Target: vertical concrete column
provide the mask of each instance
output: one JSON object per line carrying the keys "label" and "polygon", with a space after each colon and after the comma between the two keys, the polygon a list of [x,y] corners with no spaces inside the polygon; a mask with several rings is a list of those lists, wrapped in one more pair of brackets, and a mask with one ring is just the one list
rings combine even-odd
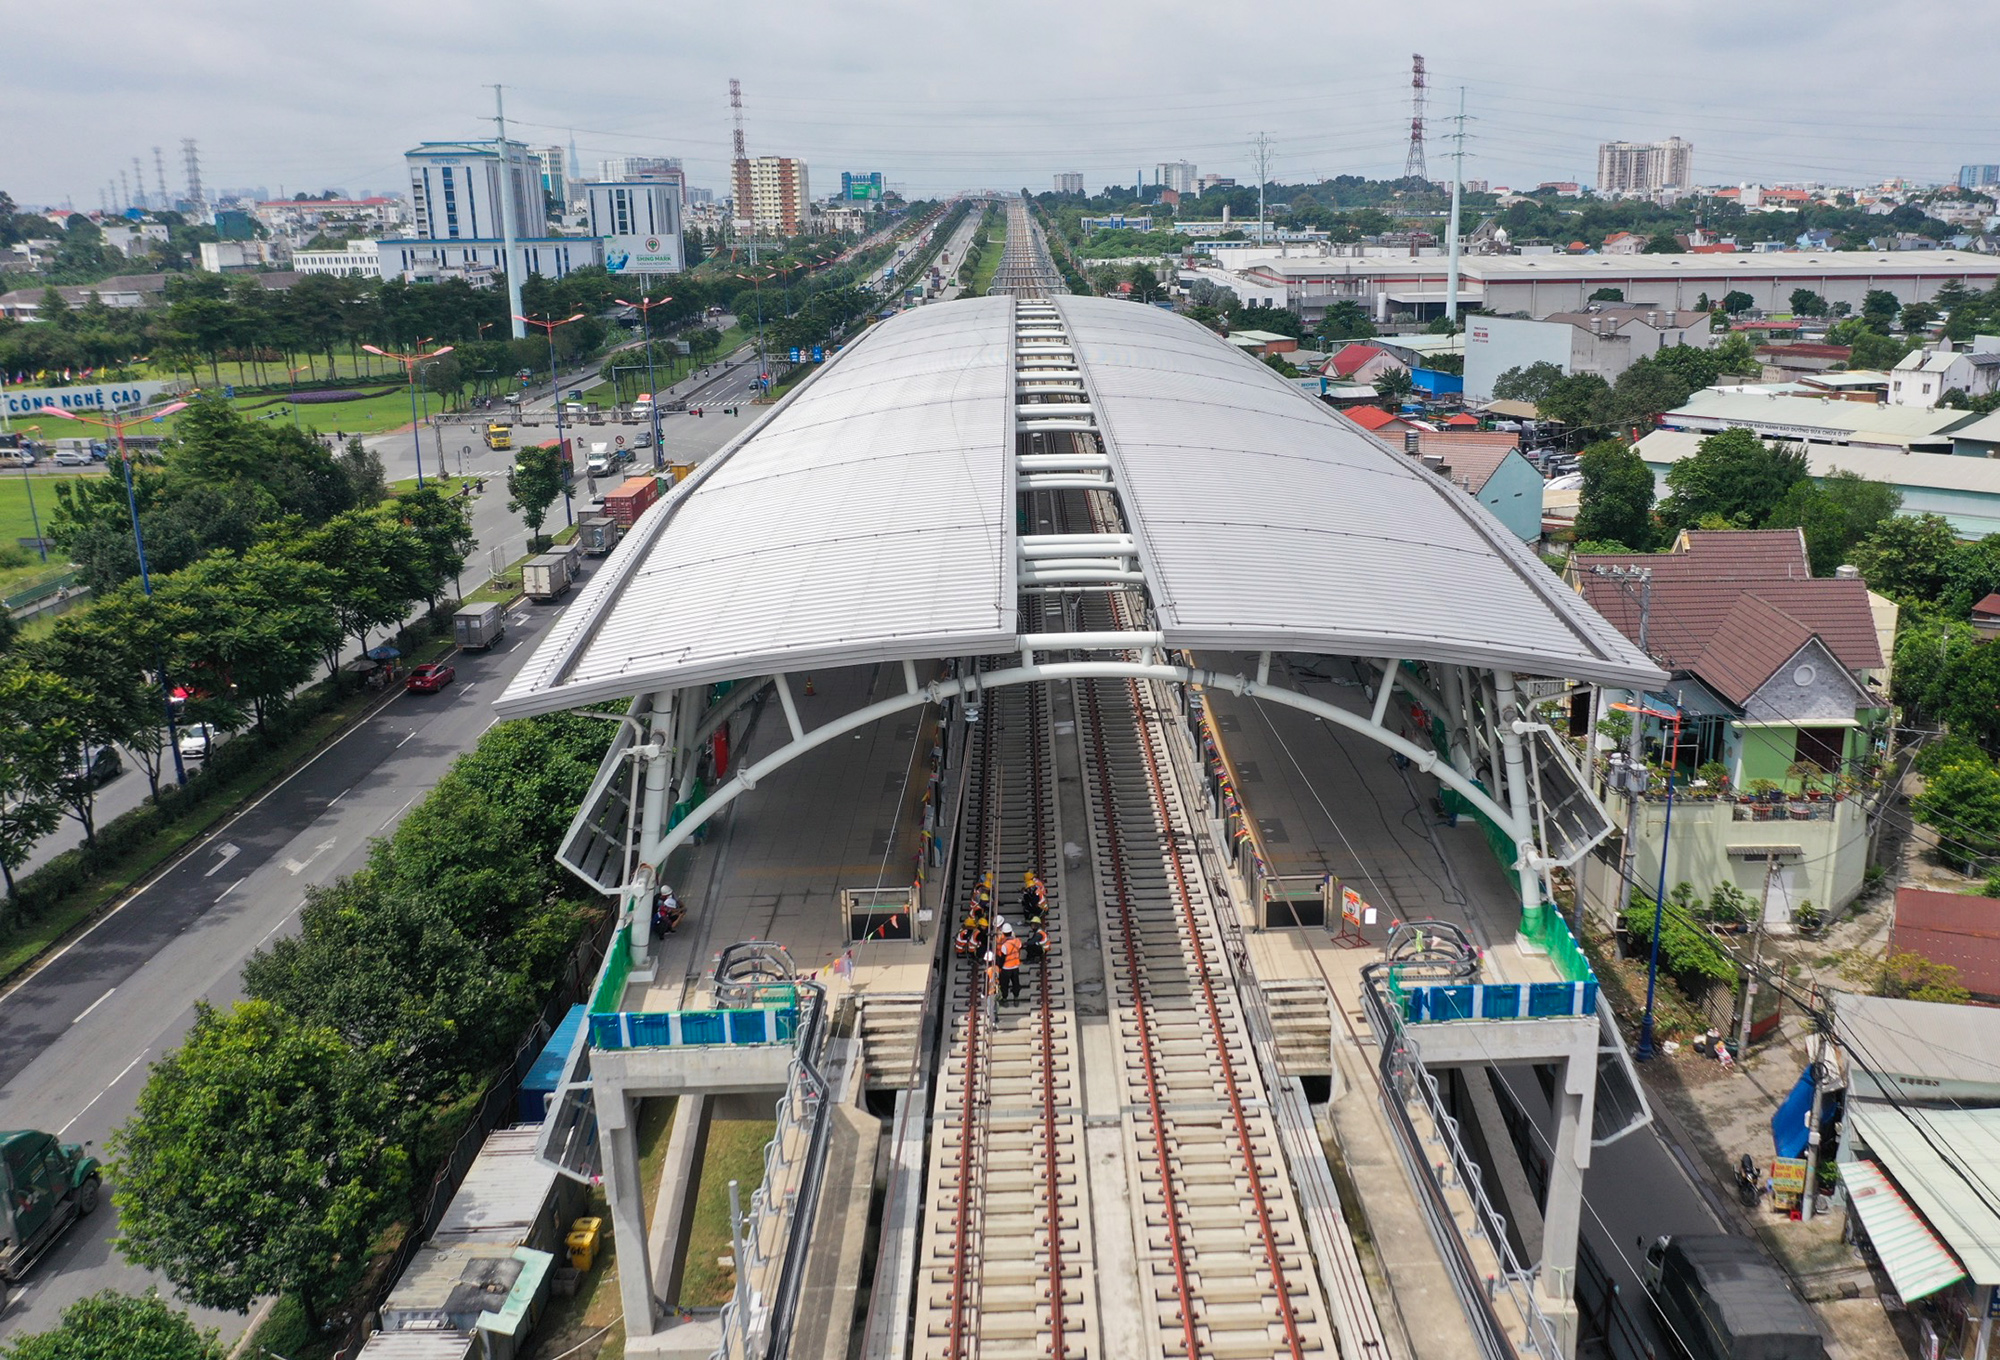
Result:
{"label": "vertical concrete column", "polygon": [[628,1338],[650,1336],[655,1332],[655,1310],[651,1287],[652,1274],[636,1138],[636,1109],[624,1091],[599,1083],[594,1092],[598,1128],[604,1152],[604,1184],[619,1261],[620,1295]]}
{"label": "vertical concrete column", "polygon": [[1543,1213],[1542,1259],[1536,1286],[1539,1305],[1555,1325],[1565,1358],[1575,1356],[1577,1340],[1577,1311],[1574,1297],[1577,1251],[1584,1173],[1589,1164],[1591,1122],[1593,1115],[1596,1071],[1594,1025],[1588,1038],[1563,1059],[1554,1095],[1557,1128]]}
{"label": "vertical concrete column", "polygon": [[641,893],[649,894],[664,866],[659,863],[660,849],[665,837],[672,803],[672,774],[678,753],[672,737],[677,709],[674,692],[664,691],[653,696],[649,725],[649,741],[661,748],[660,754],[643,761],[643,786],[633,814],[638,820],[638,862],[653,866],[654,875],[641,875],[639,884],[627,896],[624,909],[631,926],[631,963],[637,967],[645,964],[649,947],[652,912],[651,902],[638,900]]}
{"label": "vertical concrete column", "polygon": [[1527,783],[1523,741],[1513,724],[1519,716],[1513,673],[1498,670],[1494,674],[1496,710],[1492,716],[1503,759],[1508,807],[1517,823],[1512,830],[1517,844],[1517,871],[1522,912],[1520,933],[1529,940],[1539,936],[1544,909],[1539,873],[1531,865],[1536,848],[1532,837],[1533,816]]}

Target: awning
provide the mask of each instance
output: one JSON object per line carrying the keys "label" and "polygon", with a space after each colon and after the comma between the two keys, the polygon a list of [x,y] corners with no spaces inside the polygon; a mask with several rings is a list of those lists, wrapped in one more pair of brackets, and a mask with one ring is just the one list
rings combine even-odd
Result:
{"label": "awning", "polygon": [[1857,1161],[1840,1165],[1851,1205],[1862,1221],[1870,1241],[1902,1300],[1907,1304],[1929,1296],[1965,1278],[1966,1271],[1874,1161]]}
{"label": "awning", "polygon": [[1766,860],[1772,858],[1803,858],[1803,847],[1795,844],[1733,844],[1726,847],[1727,856],[1749,859]]}

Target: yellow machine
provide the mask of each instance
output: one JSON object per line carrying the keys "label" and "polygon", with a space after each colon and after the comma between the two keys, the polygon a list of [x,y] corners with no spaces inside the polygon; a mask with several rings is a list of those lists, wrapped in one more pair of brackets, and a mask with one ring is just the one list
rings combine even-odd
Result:
{"label": "yellow machine", "polygon": [[487,448],[498,450],[511,448],[511,426],[495,423],[487,427],[484,438]]}

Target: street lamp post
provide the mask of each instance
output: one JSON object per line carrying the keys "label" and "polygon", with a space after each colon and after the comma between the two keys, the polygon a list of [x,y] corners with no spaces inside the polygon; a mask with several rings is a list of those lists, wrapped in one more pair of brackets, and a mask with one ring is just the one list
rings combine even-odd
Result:
{"label": "street lamp post", "polygon": [[[82,421],[113,431],[117,440],[119,457],[127,492],[128,505],[143,593],[151,597],[150,574],[136,502],[136,491],[125,435],[127,427],[146,421],[158,421],[185,408],[189,403],[183,401],[170,404],[151,414],[126,418],[89,416],[56,407],[43,407],[41,414]],[[158,659],[167,728],[167,744],[173,758],[177,784],[185,786],[187,780],[185,767],[180,754],[172,701],[172,689],[164,658]]]}
{"label": "street lamp post", "polygon": [[[452,352],[453,346],[443,346],[434,351],[405,354],[390,351],[366,343],[360,347],[370,353],[400,361],[405,367],[409,385],[412,419],[413,446],[415,451],[418,488],[424,487],[423,464],[421,444],[421,426],[418,418],[415,368],[418,363]],[[428,337],[418,342],[420,346],[430,342]]]}
{"label": "street lamp post", "polygon": [[25,456],[20,464],[40,561],[45,566],[47,562],[47,554],[40,526],[38,513],[32,490],[32,481]]}
{"label": "street lamp post", "polygon": [[301,371],[306,371],[311,365],[288,368],[288,382],[291,398],[290,403],[295,429],[299,428],[299,420],[296,397],[296,374]]}
{"label": "street lamp post", "polygon": [[641,301],[635,304],[618,298],[620,305],[636,307],[641,311],[646,347],[653,457],[655,465],[665,467],[661,460],[661,438],[659,414],[660,396],[656,383],[653,350],[650,334],[650,312],[653,307],[672,301],[670,296],[647,301],[642,291]]}
{"label": "street lamp post", "polygon": [[[578,312],[560,321],[537,320],[523,315],[516,315],[514,319],[543,329],[548,339],[551,369],[552,398],[556,419],[558,457],[565,453],[562,397],[557,372],[557,357],[553,336],[556,329],[581,319],[586,313]],[[566,468],[563,480],[566,520],[570,524],[575,523],[570,488],[573,465]]]}

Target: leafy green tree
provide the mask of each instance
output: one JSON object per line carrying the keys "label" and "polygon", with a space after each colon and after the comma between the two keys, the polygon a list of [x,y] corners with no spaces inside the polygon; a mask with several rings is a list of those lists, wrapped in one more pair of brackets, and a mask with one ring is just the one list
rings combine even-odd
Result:
{"label": "leafy green tree", "polygon": [[1540,418],[1556,421],[1572,429],[1600,428],[1605,424],[1604,415],[1612,386],[1595,373],[1580,373],[1562,377],[1550,384],[1545,396],[1536,403]]}
{"label": "leafy green tree", "polygon": [[1628,551],[1651,552],[1658,537],[1651,518],[1656,486],[1653,474],[1635,449],[1615,439],[1588,446],[1581,455],[1580,470],[1584,480],[1574,532],[1579,540],[1617,543]]}
{"label": "leafy green tree", "polygon": [[563,474],[559,447],[553,443],[520,450],[508,475],[509,510],[520,515],[533,537],[538,538],[549,508],[563,489]]}
{"label": "leafy green tree", "polygon": [[1350,299],[1342,299],[1329,305],[1318,329],[1318,334],[1329,341],[1364,339],[1375,337],[1377,330],[1366,310],[1361,304]]}
{"label": "leafy green tree", "polygon": [[1800,317],[1824,317],[1827,312],[1827,304],[1823,296],[1812,290],[1804,288],[1792,290],[1789,301],[1792,313]]}
{"label": "leafy green tree", "polygon": [[1883,289],[1870,289],[1865,292],[1859,319],[1880,334],[1887,335],[1896,320],[1901,304],[1894,293]]}
{"label": "leafy green tree", "polygon": [[[242,701],[249,701],[251,718],[259,725],[306,679],[341,636],[331,572],[317,563],[293,557],[277,546],[268,544],[239,559],[219,552],[157,582],[151,602],[168,643],[170,672],[201,695],[189,706],[189,716],[230,730],[243,725]],[[128,583],[121,591],[132,595],[138,588]]]}
{"label": "leafy green tree", "polygon": [[1857,545],[1851,557],[1871,589],[1906,602],[1925,602],[1939,599],[1949,579],[1958,546],[1956,536],[1948,521],[1936,514],[1891,517]]}
{"label": "leafy green tree", "polygon": [[1924,791],[1911,803],[1915,818],[1937,832],[1939,857],[1949,866],[1962,872],[1981,871],[2000,859],[2000,773],[1984,754],[1948,762],[1926,775]]}
{"label": "leafy green tree", "polygon": [[1131,297],[1135,302],[1150,303],[1164,297],[1164,291],[1155,272],[1148,266],[1142,263],[1133,267],[1131,280],[1132,286]]}
{"label": "leafy green tree", "polygon": [[408,1182],[407,1155],[382,1135],[400,1095],[369,1078],[364,1066],[331,1028],[295,1019],[270,1003],[250,1001],[221,1013],[203,1002],[182,1045],[154,1066],[133,1118],[110,1139],[123,1254],[135,1264],[162,1272],[190,1300],[205,1307],[245,1310],[260,1296],[290,1292],[315,1330],[327,1304],[342,1297],[364,1271],[375,1236],[397,1207]]}
{"label": "leafy green tree", "polygon": [[388,483],[381,458],[378,452],[367,449],[359,436],[349,440],[337,459],[341,474],[349,485],[355,506],[374,506],[388,496]]}
{"label": "leafy green tree", "polygon": [[1750,310],[1754,307],[1754,299],[1750,294],[1737,290],[1731,290],[1722,298],[1721,306],[1724,312],[1730,315],[1737,315]]}
{"label": "leafy green tree", "polygon": [[1929,302],[1918,301],[1905,305],[1901,310],[1899,317],[1901,328],[1905,333],[1914,335],[1926,331],[1935,324],[1938,318],[1938,308]]}
{"label": "leafy green tree", "polygon": [[[1683,405],[1700,384],[1693,387],[1671,364],[1644,359],[1633,364],[1620,374],[1602,411],[1602,418],[1620,427],[1650,426],[1655,416]],[[1693,350],[1697,354],[1707,355],[1707,351]]]}
{"label": "leafy green tree", "polygon": [[16,897],[15,873],[27,860],[36,844],[61,822],[63,803],[60,792],[66,756],[72,745],[68,718],[85,700],[57,676],[35,669],[16,656],[0,666],[0,870],[10,902]]}
{"label": "leafy green tree", "polygon": [[1641,253],[1648,254],[1679,254],[1684,248],[1679,240],[1670,233],[1661,233],[1650,237]]}
{"label": "leafy green tree", "polygon": [[399,494],[393,511],[408,532],[406,550],[415,549],[408,580],[433,609],[457,575],[477,542],[472,532],[467,497],[446,495],[434,484]]}
{"label": "leafy green tree", "polygon": [[1409,371],[1400,367],[1393,366],[1386,368],[1371,380],[1378,398],[1392,407],[1399,405],[1411,397],[1416,387]]}
{"label": "leafy green tree", "polygon": [[1599,288],[1590,294],[1588,301],[1595,302],[1624,303],[1625,297],[1622,288],[1608,286]]}
{"label": "leafy green tree", "polygon": [[174,1308],[151,1289],[140,1296],[105,1290],[72,1303],[63,1311],[59,1325],[48,1331],[22,1335],[0,1349],[0,1360],[172,1360],[224,1360],[229,1348],[222,1344],[216,1329],[200,1330],[184,1311]]}
{"label": "leafy green tree", "polygon": [[506,1058],[520,1034],[533,1020],[543,987],[538,979],[508,973],[487,955],[491,942],[470,935],[456,912],[433,896],[415,897],[387,889],[380,874],[365,874],[308,889],[298,934],[275,941],[246,962],[242,985],[253,999],[274,1003],[302,1021],[331,1027],[389,1088],[410,1095],[423,1113],[466,1092],[464,1084]]}
{"label": "leafy green tree", "polygon": [[[115,615],[100,618],[93,610],[60,616],[50,634],[24,649],[32,663],[61,678],[83,701],[68,717],[72,756],[66,763],[73,770],[83,771],[89,752],[114,743],[132,754],[146,772],[152,794],[156,797],[163,758],[162,737],[165,721],[164,694],[150,671],[154,659],[137,653],[134,635],[118,627]],[[84,828],[87,840],[94,840],[94,789],[87,778],[66,780],[65,800]]]}
{"label": "leafy green tree", "polygon": [[421,544],[392,514],[373,507],[340,515],[297,541],[293,548],[301,559],[318,565],[339,627],[322,654],[331,676],[337,672],[340,641],[351,637],[365,649],[369,633],[401,621],[413,601],[434,584],[420,566]]}
{"label": "leafy green tree", "polygon": [[1676,463],[1665,478],[1672,494],[1661,504],[1661,519],[1673,530],[1699,525],[1706,517],[1715,516],[1738,528],[1761,528],[1790,489],[1808,476],[1805,453],[1791,446],[1768,446],[1753,431],[1732,428],[1703,438],[1694,456]]}
{"label": "leafy green tree", "polygon": [[1902,497],[1892,486],[1840,470],[1816,482],[1810,479],[1795,483],[1775,507],[1764,527],[1803,529],[1814,575],[1827,576],[1846,562],[1856,546],[1899,512]]}
{"label": "leafy green tree", "polygon": [[1545,400],[1556,383],[1565,377],[1562,367],[1550,361],[1539,361],[1524,367],[1518,366],[1508,369],[1495,379],[1493,395],[1494,399],[1524,401],[1538,405]]}

